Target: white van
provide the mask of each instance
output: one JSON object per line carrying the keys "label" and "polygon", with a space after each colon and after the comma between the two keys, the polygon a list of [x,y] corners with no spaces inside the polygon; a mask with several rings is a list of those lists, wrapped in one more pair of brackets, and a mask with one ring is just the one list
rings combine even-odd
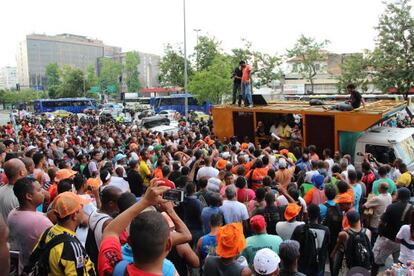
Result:
{"label": "white van", "polygon": [[381,163],[391,163],[397,158],[399,158],[406,164],[409,171],[414,171],[414,128],[402,128],[382,127],[378,127],[367,131],[357,140],[355,148],[354,161],[356,169],[361,169],[361,165],[364,159],[363,154],[370,153]]}

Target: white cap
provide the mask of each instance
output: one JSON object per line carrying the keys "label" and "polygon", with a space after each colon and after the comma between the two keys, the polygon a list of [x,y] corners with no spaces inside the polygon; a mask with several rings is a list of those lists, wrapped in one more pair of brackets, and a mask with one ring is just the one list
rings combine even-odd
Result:
{"label": "white cap", "polygon": [[268,275],[273,273],[278,269],[280,261],[280,258],[275,252],[268,248],[264,248],[258,251],[257,251],[253,261],[254,267],[254,269],[258,275]]}
{"label": "white cap", "polygon": [[222,158],[225,159],[231,158],[229,157],[231,156],[229,152],[223,152],[222,154]]}
{"label": "white cap", "polygon": [[287,167],[287,163],[285,159],[284,158],[280,158],[278,162],[279,169],[280,168],[285,168]]}
{"label": "white cap", "polygon": [[32,150],[37,149],[37,147],[32,145],[30,146],[28,146],[26,150],[28,152]]}
{"label": "white cap", "polygon": [[213,178],[208,179],[207,190],[213,192],[219,192],[220,190],[220,186],[221,182],[220,179],[216,178],[213,177]]}

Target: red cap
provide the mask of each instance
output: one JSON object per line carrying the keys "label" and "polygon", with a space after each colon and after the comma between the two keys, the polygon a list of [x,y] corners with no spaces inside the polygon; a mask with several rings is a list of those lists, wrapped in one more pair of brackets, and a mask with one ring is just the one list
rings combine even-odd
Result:
{"label": "red cap", "polygon": [[254,215],[250,220],[250,226],[252,230],[256,233],[260,233],[264,231],[266,229],[267,225],[265,219],[262,215]]}

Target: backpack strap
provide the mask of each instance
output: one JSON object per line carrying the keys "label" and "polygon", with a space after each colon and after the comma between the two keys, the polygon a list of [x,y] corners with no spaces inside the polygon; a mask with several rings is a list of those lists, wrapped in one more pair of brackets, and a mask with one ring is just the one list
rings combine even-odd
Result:
{"label": "backpack strap", "polygon": [[406,205],[406,206],[402,214],[400,221],[403,223],[405,219],[407,213],[411,207],[411,205],[408,201]]}
{"label": "backpack strap", "polygon": [[124,276],[127,270],[128,264],[129,266],[129,262],[125,260],[120,260],[115,266],[113,270],[112,276]]}

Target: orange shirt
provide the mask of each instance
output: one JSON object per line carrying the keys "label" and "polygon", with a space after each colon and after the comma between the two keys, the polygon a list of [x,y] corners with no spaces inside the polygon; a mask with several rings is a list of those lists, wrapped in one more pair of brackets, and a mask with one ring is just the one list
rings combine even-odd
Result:
{"label": "orange shirt", "polygon": [[285,169],[279,169],[276,173],[275,177],[275,181],[279,183],[285,190],[291,181],[293,174],[295,170],[295,166],[292,166],[292,167]]}
{"label": "orange shirt", "polygon": [[162,169],[158,167],[154,170],[154,177],[157,178],[161,178],[159,179],[163,178],[163,176]]}
{"label": "orange shirt", "polygon": [[[253,175],[251,176],[252,182],[252,188],[254,191],[263,186],[262,185],[263,178],[267,175],[269,168],[267,167],[263,167],[265,168],[257,168],[253,170]],[[248,181],[250,178],[250,170],[245,176]]]}
{"label": "orange shirt", "polygon": [[251,67],[248,65],[247,65],[243,68],[242,73],[242,82],[250,82]]}

